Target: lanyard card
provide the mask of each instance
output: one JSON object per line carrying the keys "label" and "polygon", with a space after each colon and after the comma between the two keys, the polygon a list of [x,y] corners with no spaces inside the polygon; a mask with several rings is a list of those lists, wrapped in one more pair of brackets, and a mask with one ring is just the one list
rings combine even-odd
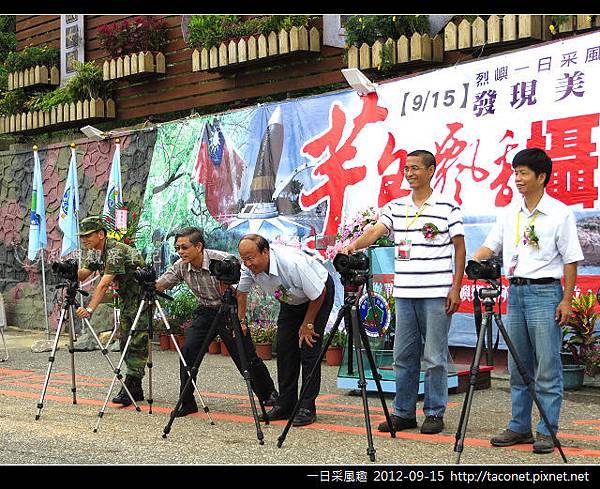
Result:
{"label": "lanyard card", "polygon": [[402,260],[410,260],[410,255],[412,244],[411,240],[406,240],[401,239],[396,247],[396,255],[397,259]]}

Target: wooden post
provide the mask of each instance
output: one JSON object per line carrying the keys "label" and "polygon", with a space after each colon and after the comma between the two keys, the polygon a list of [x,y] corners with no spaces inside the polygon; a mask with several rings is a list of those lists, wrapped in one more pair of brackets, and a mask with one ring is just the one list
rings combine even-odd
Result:
{"label": "wooden post", "polygon": [[452,51],[458,49],[458,28],[454,22],[449,22],[444,29],[444,51]]}
{"label": "wooden post", "polygon": [[116,116],[116,109],[114,100],[110,99],[109,98],[106,102],[106,111],[105,113],[107,118],[115,118]]}
{"label": "wooden post", "polygon": [[382,58],[382,50],[383,44],[379,41],[375,41],[371,48],[371,67],[379,69],[381,68]]}
{"label": "wooden post", "polygon": [[458,27],[458,49],[466,49],[472,47],[472,39],[471,37],[472,33],[471,24],[465,19],[462,20]]}
{"label": "wooden post", "polygon": [[219,47],[218,53],[218,66],[227,66],[228,64],[228,50],[227,46],[223,43],[221,43]]}
{"label": "wooden post", "polygon": [[472,44],[475,48],[475,46],[483,46],[486,41],[486,23],[482,18],[478,16],[472,24]]}
{"label": "wooden post", "polygon": [[258,59],[263,58],[267,56],[268,50],[267,45],[267,41],[266,37],[262,34],[258,36]]}
{"label": "wooden post", "polygon": [[55,66],[53,66],[50,70],[50,83],[53,85],[58,85],[59,83],[60,77],[60,73],[59,69]]}
{"label": "wooden post", "polygon": [[110,70],[109,68],[110,75],[110,79],[112,80],[116,78],[116,61],[115,59],[111,59],[110,62]]}
{"label": "wooden post", "polygon": [[309,41],[310,51],[315,52],[319,52],[321,48],[320,45],[320,35],[319,30],[315,27],[314,27],[310,29],[309,34]]}
{"label": "wooden post", "polygon": [[510,14],[512,15],[504,15],[502,25],[503,37],[503,41],[505,42],[517,39],[517,20],[516,15]]}
{"label": "wooden post", "polygon": [[248,40],[248,61],[252,60],[257,59],[258,55],[258,51],[257,42],[256,38],[254,36],[250,36]]}
{"label": "wooden post", "polygon": [[108,60],[103,62],[103,80],[110,80],[110,64]]}
{"label": "wooden post", "polygon": [[359,54],[358,50],[355,46],[351,46],[347,51],[347,59],[348,67],[351,68],[358,68],[359,66]]}
{"label": "wooden post", "polygon": [[397,57],[398,63],[407,63],[410,59],[409,46],[409,42],[406,36],[402,35],[397,42]]}
{"label": "wooden post", "polygon": [[359,49],[359,69],[368,69],[372,67],[371,58],[371,50],[369,46],[364,42]]}
{"label": "wooden post", "polygon": [[233,64],[238,63],[238,58],[237,45],[233,40],[229,42],[228,49],[228,58],[229,64]]}
{"label": "wooden post", "polygon": [[238,56],[237,58],[240,63],[244,62],[248,60],[248,50],[246,41],[242,38],[238,43],[237,48],[237,52]]}
{"label": "wooden post", "polygon": [[267,39],[267,46],[268,46],[267,50],[268,56],[274,56],[278,54],[278,34],[272,31],[268,36]]}
{"label": "wooden post", "polygon": [[219,66],[218,61],[218,51],[217,47],[214,46],[210,48],[209,53],[209,68],[215,68]]}
{"label": "wooden post", "polygon": [[198,71],[200,71],[200,54],[197,49],[195,49],[192,54],[192,70],[193,72]]}
{"label": "wooden post", "polygon": [[285,30],[282,29],[279,33],[278,36],[278,50],[280,54],[285,54],[290,52],[289,41],[289,33]]}
{"label": "wooden post", "polygon": [[488,18],[487,25],[487,43],[489,44],[496,43],[501,41],[501,23],[500,18],[496,15],[492,15]]}

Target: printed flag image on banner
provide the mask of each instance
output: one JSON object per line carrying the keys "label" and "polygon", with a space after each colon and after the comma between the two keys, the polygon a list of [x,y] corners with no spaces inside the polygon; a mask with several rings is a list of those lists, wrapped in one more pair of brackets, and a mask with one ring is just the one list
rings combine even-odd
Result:
{"label": "printed flag image on banner", "polygon": [[[372,207],[378,210],[393,200],[411,193],[404,175],[407,154],[420,148],[434,154],[437,164],[431,187],[461,207],[468,258],[482,245],[498,214],[509,205],[517,205],[522,197],[517,190],[511,164],[516,152],[529,147],[543,148],[553,161],[553,171],[545,192],[573,209],[585,260],[579,264],[576,294],[587,291],[591,284],[600,283],[600,206],[598,202],[598,145],[600,133],[600,33],[593,32],[408,76],[380,82],[375,92],[362,96],[350,90],[273,103],[160,125],[148,179],[141,222],[145,225],[138,241],[150,254],[160,241],[151,236],[171,237],[182,224],[204,227],[208,246],[227,246],[234,254],[240,232],[259,232],[272,242],[300,240],[304,249],[315,249],[315,236],[336,236],[341,223]],[[229,175],[222,185],[229,200],[226,210],[214,204],[214,195],[205,188],[196,165],[209,159],[195,154],[208,122],[218,128],[228,148],[241,158],[241,181]],[[473,284],[465,278],[461,292],[462,304],[452,323],[451,345],[472,346],[475,333],[473,322]],[[238,201],[232,214],[231,196]],[[380,273],[393,273],[393,267]]]}
{"label": "printed flag image on banner", "polygon": [[33,180],[30,219],[30,224],[28,250],[28,258],[33,261],[37,256],[39,250],[46,248],[47,244],[46,219],[45,211],[44,196],[41,167],[38,151],[34,150],[34,159]]}
{"label": "printed flag image on banner", "polygon": [[59,226],[63,233],[61,256],[64,256],[71,252],[79,249],[78,223],[79,215],[79,197],[77,171],[76,150],[71,147],[71,156],[67,178],[59,211],[59,216],[58,220]]}

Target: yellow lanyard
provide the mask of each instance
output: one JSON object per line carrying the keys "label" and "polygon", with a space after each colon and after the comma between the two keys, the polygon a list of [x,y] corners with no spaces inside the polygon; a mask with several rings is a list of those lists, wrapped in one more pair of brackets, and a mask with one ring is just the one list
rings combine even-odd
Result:
{"label": "yellow lanyard", "polygon": [[406,231],[405,229],[406,237],[407,239],[407,232],[410,227],[418,218],[425,209],[424,204],[421,209],[414,217],[410,222],[409,224],[408,219],[408,206],[409,205],[405,204],[406,210]]}
{"label": "yellow lanyard", "polygon": [[[521,211],[520,209],[517,216],[516,237],[516,247],[518,247],[520,239],[520,217]],[[526,229],[531,226],[539,213],[538,209],[536,211],[526,227]]]}

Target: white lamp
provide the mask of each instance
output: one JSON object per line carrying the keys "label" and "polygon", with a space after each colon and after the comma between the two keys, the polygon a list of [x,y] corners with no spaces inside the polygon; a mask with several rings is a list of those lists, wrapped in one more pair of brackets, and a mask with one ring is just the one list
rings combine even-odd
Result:
{"label": "white lamp", "polygon": [[93,140],[100,141],[109,138],[109,133],[100,130],[90,125],[86,125],[79,130],[84,133],[87,137]]}
{"label": "white lamp", "polygon": [[370,81],[359,69],[355,68],[348,68],[346,69],[342,69],[341,71],[349,85],[360,95],[364,95],[370,93],[375,92],[378,85],[375,83]]}

